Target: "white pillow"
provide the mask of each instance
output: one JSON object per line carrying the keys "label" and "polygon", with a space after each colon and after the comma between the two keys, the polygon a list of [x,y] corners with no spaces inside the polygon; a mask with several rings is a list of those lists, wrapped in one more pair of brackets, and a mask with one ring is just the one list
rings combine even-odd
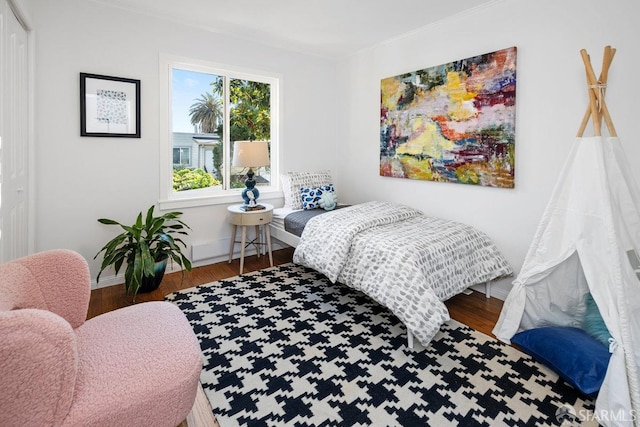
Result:
{"label": "white pillow", "polygon": [[285,205],[283,206],[298,210],[302,209],[301,188],[306,187],[318,187],[328,185],[332,183],[331,174],[329,170],[322,170],[324,171],[310,172],[291,172],[282,175],[282,186],[284,194]]}
{"label": "white pillow", "polygon": [[292,208],[291,182],[290,175],[288,174],[281,174],[281,183],[285,201],[284,207],[288,208]]}

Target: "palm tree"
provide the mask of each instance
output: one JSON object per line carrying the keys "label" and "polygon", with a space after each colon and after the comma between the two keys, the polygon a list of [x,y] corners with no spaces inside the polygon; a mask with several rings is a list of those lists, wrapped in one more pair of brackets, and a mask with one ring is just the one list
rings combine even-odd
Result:
{"label": "palm tree", "polygon": [[196,125],[200,125],[200,131],[203,133],[214,133],[218,125],[218,121],[222,119],[223,115],[223,105],[221,99],[216,97],[211,93],[203,93],[195,103],[191,105],[189,113],[191,118],[191,124]]}
{"label": "palm tree", "polygon": [[[265,83],[238,79],[230,79],[228,99],[230,106],[229,114],[230,120],[228,127],[230,141],[245,140],[270,140],[270,85]],[[225,127],[222,123],[224,106],[222,99],[224,97],[225,79],[218,78],[210,83],[212,92],[208,92],[201,95],[190,108],[191,123],[199,126],[202,133],[217,133],[222,140]],[[213,162],[216,178],[222,180],[223,144],[217,144],[212,148]],[[231,179],[230,186],[239,188],[245,185],[239,177],[234,175]]]}
{"label": "palm tree", "polygon": [[[245,139],[258,140],[270,140],[270,85],[265,83],[238,79],[230,79],[229,84],[229,101],[231,105],[230,112],[230,138],[232,141]],[[219,79],[211,83],[212,91],[221,98],[223,96],[224,88],[224,79]]]}

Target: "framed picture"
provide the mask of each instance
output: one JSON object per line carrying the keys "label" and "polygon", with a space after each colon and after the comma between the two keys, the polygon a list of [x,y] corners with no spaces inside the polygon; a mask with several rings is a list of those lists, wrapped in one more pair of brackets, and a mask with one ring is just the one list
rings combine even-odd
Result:
{"label": "framed picture", "polygon": [[84,73],[80,73],[81,136],[108,137],[117,137],[140,138],[140,80]]}

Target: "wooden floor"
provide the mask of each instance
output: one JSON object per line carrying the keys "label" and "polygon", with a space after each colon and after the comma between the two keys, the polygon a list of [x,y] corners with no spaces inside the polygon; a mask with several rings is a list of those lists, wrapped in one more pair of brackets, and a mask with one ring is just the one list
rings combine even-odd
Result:
{"label": "wooden floor", "polygon": [[[136,303],[148,301],[162,300],[168,293],[239,275],[239,260],[235,259],[231,263],[223,262],[206,266],[194,268],[190,272],[166,274],[159,288],[153,292],[137,295]],[[473,291],[471,295],[461,294],[450,299],[446,303],[452,318],[472,328],[489,335],[498,318],[502,305],[502,301],[495,298],[485,298],[484,294]],[[127,295],[123,285],[118,285],[92,290],[91,295],[88,317],[94,317],[103,313],[133,304],[131,297]],[[210,416],[211,411],[204,393],[200,390],[193,410],[189,417],[181,426],[207,426],[218,425]],[[268,256],[252,256],[245,258],[244,273],[269,267]],[[293,247],[272,252],[274,265],[278,265],[291,262],[293,253]]]}
{"label": "wooden floor", "polygon": [[[164,296],[178,290],[185,289],[239,275],[239,259],[234,259],[231,263],[225,262],[194,268],[189,272],[184,270],[184,276],[179,272],[166,274],[157,290],[149,293],[140,294],[136,295],[136,303],[148,301],[158,301],[163,300]],[[91,295],[88,317],[91,318],[103,313],[134,304],[131,300],[131,296],[126,295],[124,285],[118,285],[92,290]],[[251,256],[245,257],[244,272],[245,273],[270,267],[268,256]],[[272,252],[274,265],[278,265],[291,262],[293,254],[293,247]]]}
{"label": "wooden floor", "polygon": [[[162,300],[165,295],[175,291],[235,276],[239,274],[239,259],[234,259],[231,263],[223,262],[201,267],[193,268],[191,272],[184,272],[184,278],[180,272],[167,274],[158,289],[149,293],[136,295],[136,303],[147,301]],[[484,293],[474,292],[469,296],[461,294],[450,299],[446,303],[452,318],[477,330],[491,336],[491,331],[496,322],[502,307],[502,301],[495,298],[485,298]],[[91,295],[88,317],[94,317],[100,314],[133,304],[131,297],[127,295],[123,285],[118,285],[92,290]],[[269,267],[268,257],[260,257],[253,256],[245,258],[244,273]],[[288,248],[273,252],[274,265],[278,265],[291,262],[294,248]]]}

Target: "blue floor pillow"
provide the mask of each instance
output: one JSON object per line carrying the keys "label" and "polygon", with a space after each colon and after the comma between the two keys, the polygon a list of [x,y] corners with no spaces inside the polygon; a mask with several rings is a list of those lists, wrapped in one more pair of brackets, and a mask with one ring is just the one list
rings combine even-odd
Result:
{"label": "blue floor pillow", "polygon": [[602,384],[608,366],[610,355],[607,347],[581,329],[570,327],[543,327],[520,332],[510,340],[535,359],[555,372],[562,378],[585,395],[591,397],[596,396]]}

